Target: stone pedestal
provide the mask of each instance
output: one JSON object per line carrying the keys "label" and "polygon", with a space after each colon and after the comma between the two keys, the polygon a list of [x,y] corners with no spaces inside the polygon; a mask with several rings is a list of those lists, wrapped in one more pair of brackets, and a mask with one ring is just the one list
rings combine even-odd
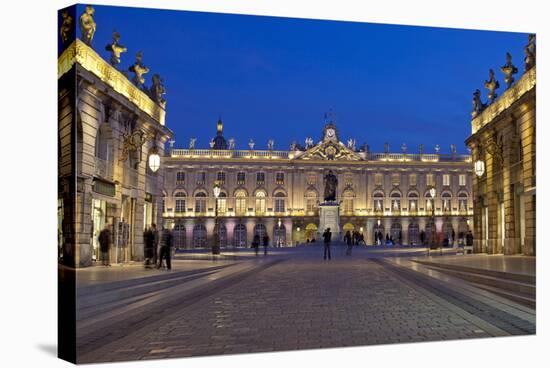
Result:
{"label": "stone pedestal", "polygon": [[322,235],[325,230],[329,227],[332,234],[332,240],[340,240],[340,213],[339,211],[340,207],[337,202],[324,202],[319,205],[319,210],[320,224],[318,229],[319,233],[319,237],[318,238],[322,240]]}

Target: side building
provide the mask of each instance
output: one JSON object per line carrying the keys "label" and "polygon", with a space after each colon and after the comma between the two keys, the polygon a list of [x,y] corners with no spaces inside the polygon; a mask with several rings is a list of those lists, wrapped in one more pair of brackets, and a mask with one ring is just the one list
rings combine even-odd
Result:
{"label": "side building", "polygon": [[[337,127],[331,122],[326,124],[320,141],[315,145],[310,138],[304,147],[294,144],[289,151],[275,151],[271,140],[267,150],[257,150],[251,140],[248,150],[235,150],[233,141],[223,139],[223,124],[219,120],[216,138],[212,139],[208,149],[197,149],[193,138],[189,149],[173,149],[161,160],[164,171],[163,204],[162,209],[165,225],[173,227],[176,246],[180,248],[212,247],[215,238],[216,202],[213,189],[216,184],[221,187],[217,202],[218,235],[221,247],[245,247],[250,245],[255,234],[268,234],[271,246],[291,246],[319,238],[319,203],[323,201],[324,175],[331,169],[338,179],[337,200],[340,204],[340,232],[353,230],[363,233],[367,245],[375,244],[374,233],[380,233],[404,245],[420,245],[420,233],[431,234],[434,215],[438,242],[447,238],[457,244],[470,228],[473,211],[471,159],[469,155],[409,153],[405,149],[400,153],[374,153],[354,148],[352,142],[345,144],[339,141]],[[430,196],[430,188],[436,188],[435,199]]]}
{"label": "side building", "polygon": [[499,83],[491,83],[491,79],[485,83],[490,95],[488,104],[482,104],[479,100],[479,90],[474,95],[474,110],[472,114],[472,135],[466,139],[466,143],[472,151],[476,177],[473,183],[475,228],[474,239],[474,251],[495,254],[511,254],[536,255],[536,77],[535,54],[535,35],[530,35],[528,44],[525,48],[525,72],[515,83],[510,70],[517,72],[517,68],[513,67],[509,54],[507,64],[501,68],[505,75],[506,89],[499,98],[494,99],[494,91]]}

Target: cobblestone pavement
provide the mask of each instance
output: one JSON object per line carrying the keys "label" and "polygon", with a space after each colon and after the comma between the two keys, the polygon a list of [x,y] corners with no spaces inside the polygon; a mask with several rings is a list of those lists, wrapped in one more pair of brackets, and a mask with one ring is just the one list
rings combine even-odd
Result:
{"label": "cobblestone pavement", "polygon": [[468,319],[468,314],[454,306],[447,307],[421,288],[396,276],[384,263],[369,261],[362,253],[350,258],[341,256],[329,262],[321,260],[316,252],[309,251],[310,255],[302,254],[281,262],[203,298],[168,315],[160,316],[158,322],[135,331],[123,338],[81,356],[79,363],[164,358],[335,347],[485,337],[510,334],[472,316]]}

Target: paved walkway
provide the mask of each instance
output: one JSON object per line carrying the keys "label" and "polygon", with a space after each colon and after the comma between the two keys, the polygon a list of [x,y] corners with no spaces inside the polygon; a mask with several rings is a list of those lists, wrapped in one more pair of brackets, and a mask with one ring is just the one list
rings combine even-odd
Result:
{"label": "paved walkway", "polygon": [[533,333],[534,327],[531,317],[515,317],[515,326],[508,326],[512,309],[500,310],[497,302],[487,305],[470,296],[464,298],[457,292],[433,288],[422,279],[399,274],[390,263],[385,262],[368,250],[356,248],[352,257],[343,256],[341,245],[333,247],[333,261],[323,261],[321,246],[309,246],[295,249],[280,262],[211,293],[205,292],[202,297],[162,315],[155,323],[134,329],[125,336],[86,353],[79,358],[79,363],[163,358],[351,346],[377,344],[458,339]]}
{"label": "paved walkway", "polygon": [[422,260],[431,262],[468,267],[516,274],[522,274],[532,276],[536,275],[536,257],[516,255],[511,256],[479,254],[468,254],[470,255],[458,256],[429,257]]}

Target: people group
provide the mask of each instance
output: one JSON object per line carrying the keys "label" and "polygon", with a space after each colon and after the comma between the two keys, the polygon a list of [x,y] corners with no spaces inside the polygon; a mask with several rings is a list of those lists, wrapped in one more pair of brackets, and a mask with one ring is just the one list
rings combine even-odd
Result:
{"label": "people group", "polygon": [[255,255],[258,256],[260,246],[263,246],[264,250],[264,255],[267,255],[268,253],[269,240],[270,240],[269,236],[265,233],[261,239],[259,234],[255,234],[252,242],[251,246],[255,251]]}
{"label": "people group", "polygon": [[145,267],[149,268],[154,266],[158,269],[162,267],[165,260],[166,268],[171,271],[171,259],[173,244],[173,235],[169,228],[163,227],[159,235],[159,233],[156,228],[156,224],[151,224],[151,226],[144,231],[144,249]]}

